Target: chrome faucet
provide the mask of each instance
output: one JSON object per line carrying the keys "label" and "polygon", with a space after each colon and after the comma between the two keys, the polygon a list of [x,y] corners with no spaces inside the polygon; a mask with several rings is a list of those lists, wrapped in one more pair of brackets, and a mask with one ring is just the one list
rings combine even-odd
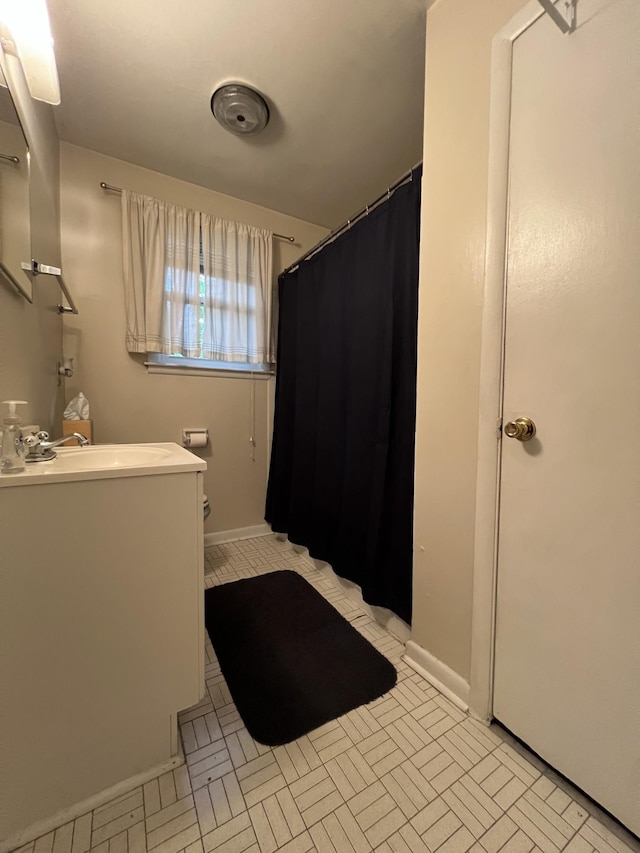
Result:
{"label": "chrome faucet", "polygon": [[83,447],[88,445],[89,441],[83,434],[76,432],[64,436],[50,442],[49,435],[45,430],[38,433],[26,436],[23,441],[27,451],[25,458],[25,462],[33,462],[48,461],[54,459],[57,455],[53,449],[72,438],[77,439],[79,445]]}

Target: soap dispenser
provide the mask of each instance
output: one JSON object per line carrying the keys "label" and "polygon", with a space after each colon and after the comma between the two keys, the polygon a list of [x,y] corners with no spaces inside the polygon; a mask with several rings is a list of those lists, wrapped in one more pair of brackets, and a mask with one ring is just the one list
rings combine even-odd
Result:
{"label": "soap dispenser", "polygon": [[26,401],[9,400],[3,401],[3,405],[8,405],[9,409],[8,414],[2,418],[2,437],[0,457],[0,473],[4,474],[17,473],[25,469],[25,454],[20,425],[20,419],[16,413],[16,405],[27,405]]}

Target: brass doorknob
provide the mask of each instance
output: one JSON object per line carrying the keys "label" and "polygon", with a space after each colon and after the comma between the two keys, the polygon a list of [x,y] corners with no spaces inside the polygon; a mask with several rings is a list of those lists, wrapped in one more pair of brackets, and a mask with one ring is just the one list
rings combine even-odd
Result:
{"label": "brass doorknob", "polygon": [[510,438],[515,438],[520,441],[525,442],[531,440],[534,436],[536,432],[536,427],[533,421],[527,417],[522,417],[507,423],[504,428],[505,435]]}

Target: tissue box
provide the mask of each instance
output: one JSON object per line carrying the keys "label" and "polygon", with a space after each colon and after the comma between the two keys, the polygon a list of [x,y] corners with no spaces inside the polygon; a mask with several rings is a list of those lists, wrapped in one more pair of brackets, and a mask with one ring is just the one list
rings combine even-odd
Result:
{"label": "tissue box", "polygon": [[[75,432],[78,432],[86,436],[90,443],[93,443],[92,436],[92,420],[62,420],[62,435],[70,435]],[[62,446],[78,446],[78,441],[74,438],[70,438],[69,440],[64,442]]]}

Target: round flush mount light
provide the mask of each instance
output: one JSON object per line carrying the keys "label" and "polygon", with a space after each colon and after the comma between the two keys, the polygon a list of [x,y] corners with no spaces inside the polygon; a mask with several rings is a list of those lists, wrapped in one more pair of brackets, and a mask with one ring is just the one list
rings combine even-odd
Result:
{"label": "round flush mount light", "polygon": [[260,133],[266,126],[269,120],[269,112],[267,104],[263,97],[255,90],[243,84],[228,83],[219,87],[213,94],[211,100],[211,109],[214,116],[224,129],[240,136],[251,136]]}

